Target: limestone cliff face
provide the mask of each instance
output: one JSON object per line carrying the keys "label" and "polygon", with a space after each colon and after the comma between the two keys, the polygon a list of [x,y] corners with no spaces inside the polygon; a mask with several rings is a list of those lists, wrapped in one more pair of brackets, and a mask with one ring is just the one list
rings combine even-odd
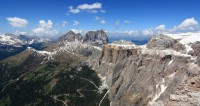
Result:
{"label": "limestone cliff face", "polygon": [[[157,38],[152,38],[148,44],[148,46],[140,47],[133,44],[114,43],[112,44],[104,45],[102,51],[101,55],[98,57],[91,63],[92,67],[96,69],[99,74],[106,77],[106,80],[109,87],[109,91],[108,95],[112,106],[165,106],[163,105],[169,106],[174,105],[189,106],[200,105],[200,68],[198,64],[199,57],[186,54],[182,54],[180,51],[185,49],[185,46],[180,44],[177,40],[175,43],[171,37],[172,42],[169,40],[170,43],[161,43],[162,47],[152,44],[152,40]],[[173,45],[181,45],[182,48],[179,50],[173,48]],[[159,36],[159,39],[166,39],[161,37],[163,36]],[[162,42],[156,41],[158,43]]]}
{"label": "limestone cliff face", "polygon": [[100,59],[101,59],[101,62],[105,62],[115,64],[118,62],[120,62],[122,60],[127,58],[132,55],[136,55],[137,53],[137,48],[134,47],[136,46],[131,46],[130,44],[129,48],[123,47],[124,46],[110,45],[104,45],[102,51],[102,55]]}
{"label": "limestone cliff face", "polygon": [[82,42],[87,43],[94,45],[98,45],[107,44],[108,42],[108,38],[106,34],[103,30],[98,30],[96,31],[91,31],[87,32],[84,38],[84,41]]}

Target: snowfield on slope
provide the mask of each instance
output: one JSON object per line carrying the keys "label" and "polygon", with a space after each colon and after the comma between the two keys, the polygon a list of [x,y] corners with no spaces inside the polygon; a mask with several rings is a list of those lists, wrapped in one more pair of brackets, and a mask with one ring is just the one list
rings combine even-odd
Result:
{"label": "snowfield on slope", "polygon": [[185,33],[173,34],[164,34],[168,36],[169,36],[174,39],[179,40],[180,43],[184,45],[185,45],[186,49],[186,53],[190,53],[189,52],[194,50],[191,48],[191,44],[196,42],[199,41],[200,41],[200,32],[193,33],[191,32],[187,32],[189,33]]}

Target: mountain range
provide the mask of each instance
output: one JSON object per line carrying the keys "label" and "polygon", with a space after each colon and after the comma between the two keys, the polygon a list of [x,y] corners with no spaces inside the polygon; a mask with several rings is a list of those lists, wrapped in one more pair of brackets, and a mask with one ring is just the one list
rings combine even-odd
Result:
{"label": "mountain range", "polygon": [[[132,42],[122,40],[109,43],[109,39],[103,30],[98,30],[96,31],[90,31],[83,36],[81,34],[70,31],[60,37],[58,42],[52,44],[50,40],[28,37],[24,35],[16,36],[9,34],[4,34],[0,36],[0,41],[2,54],[6,54],[12,52],[10,55],[4,56],[0,62],[0,105],[5,106],[23,106],[27,105],[42,106],[116,106],[187,106],[196,106],[200,105],[200,48],[199,33],[177,34],[161,34],[153,36],[145,45],[137,45]],[[13,52],[13,50],[20,50],[20,52]]]}

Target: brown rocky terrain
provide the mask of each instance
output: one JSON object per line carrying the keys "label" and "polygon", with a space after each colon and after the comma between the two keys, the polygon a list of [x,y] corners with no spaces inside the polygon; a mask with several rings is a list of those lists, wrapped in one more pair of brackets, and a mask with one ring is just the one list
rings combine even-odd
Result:
{"label": "brown rocky terrain", "polygon": [[109,88],[109,98],[111,102],[111,106],[147,106],[145,105],[154,106],[196,106],[200,105],[200,79],[199,54],[198,50],[199,50],[198,43],[195,43],[191,46],[194,50],[194,56],[187,54],[180,53],[185,50],[185,45],[179,43],[179,41],[167,36],[163,35],[159,35],[153,37],[146,46],[137,46],[133,44],[125,42],[116,42],[103,46],[101,55],[92,61],[89,62],[92,67],[101,75],[106,77],[107,84]]}

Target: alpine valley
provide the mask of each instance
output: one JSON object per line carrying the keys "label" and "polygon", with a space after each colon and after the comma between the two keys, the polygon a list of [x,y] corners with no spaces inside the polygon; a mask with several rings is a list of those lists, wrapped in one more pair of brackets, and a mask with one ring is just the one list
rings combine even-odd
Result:
{"label": "alpine valley", "polygon": [[0,39],[0,106],[200,106],[200,33],[170,34],[159,34],[154,36],[144,45],[135,45],[133,42],[121,40],[110,43],[106,33],[102,30],[90,31],[83,35],[73,32],[71,30],[59,38],[59,41],[55,42],[45,38],[38,38],[25,35],[1,34]]}

